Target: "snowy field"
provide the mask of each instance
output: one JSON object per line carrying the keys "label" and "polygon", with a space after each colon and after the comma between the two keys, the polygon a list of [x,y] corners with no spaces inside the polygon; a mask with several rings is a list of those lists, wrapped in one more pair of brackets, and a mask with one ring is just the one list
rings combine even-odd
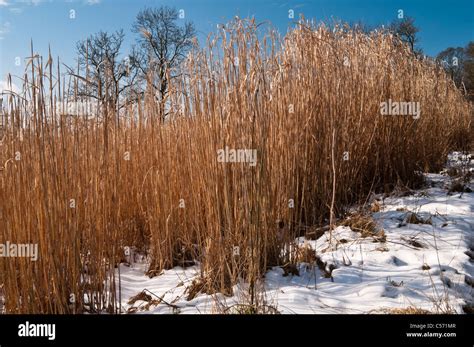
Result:
{"label": "snowy field", "polygon": [[[387,197],[380,195],[373,197],[371,214],[380,232],[375,236],[362,237],[362,233],[352,230],[347,226],[339,226],[333,231],[331,241],[328,231],[316,240],[297,239],[296,243],[311,250],[319,259],[319,266],[306,263],[298,263],[298,275],[284,275],[284,270],[277,266],[266,274],[262,293],[266,305],[281,313],[293,314],[358,313],[388,313],[405,312],[407,308],[438,313],[462,313],[472,308],[473,303],[474,269],[474,198],[469,182],[465,184],[464,192],[450,192],[456,179],[448,174],[453,167],[473,172],[474,159],[454,153],[449,156],[447,170],[439,174],[426,174],[427,187],[403,194],[393,194]],[[123,312],[138,313],[219,313],[230,312],[241,303],[246,304],[245,285],[235,286],[233,296],[199,294],[188,301],[188,288],[199,275],[199,267],[175,268],[153,278],[145,276],[146,263],[134,263],[130,266],[121,265],[121,295]],[[137,300],[128,301],[141,292],[143,296]]]}

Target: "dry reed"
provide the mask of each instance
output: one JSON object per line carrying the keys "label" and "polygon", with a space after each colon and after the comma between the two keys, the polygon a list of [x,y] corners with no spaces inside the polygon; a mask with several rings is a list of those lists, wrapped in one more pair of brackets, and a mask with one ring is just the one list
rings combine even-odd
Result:
{"label": "dry reed", "polygon": [[[45,313],[118,312],[119,279],[114,269],[124,258],[124,246],[134,247],[150,256],[149,276],[159,275],[162,270],[200,262],[202,275],[199,290],[209,293],[220,292],[231,295],[234,284],[243,279],[249,286],[250,306],[258,305],[260,280],[269,266],[288,264],[289,255],[282,252],[289,241],[309,228],[330,222],[332,208],[335,216],[340,216],[345,206],[363,199],[373,190],[391,190],[399,181],[409,186],[418,183],[418,171],[439,170],[447,153],[470,126],[472,109],[440,67],[429,60],[417,59],[387,32],[373,32],[369,35],[341,26],[331,28],[302,22],[282,39],[272,35],[262,37],[254,20],[239,20],[231,23],[208,41],[208,47],[192,51],[184,64],[182,78],[171,81],[167,105],[169,112],[168,120],[162,124],[150,89],[139,103],[127,107],[119,126],[112,121],[117,116],[110,108],[95,119],[66,116],[52,106],[59,100],[73,100],[74,80],[61,83],[59,64],[55,76],[51,56],[46,64],[33,51],[23,88],[26,98],[10,95],[4,115],[4,133],[0,153],[1,242],[39,243],[40,256],[37,262],[21,258],[0,258],[0,282],[3,286],[6,311],[12,313]],[[380,116],[380,103],[389,99],[421,102],[421,118]],[[217,150],[227,148],[257,150],[257,164],[218,162]]]}

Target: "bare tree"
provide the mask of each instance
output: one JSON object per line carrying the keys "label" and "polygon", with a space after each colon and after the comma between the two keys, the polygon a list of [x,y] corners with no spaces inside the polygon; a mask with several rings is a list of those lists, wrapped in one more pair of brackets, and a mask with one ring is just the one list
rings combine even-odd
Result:
{"label": "bare tree", "polygon": [[474,98],[474,42],[470,41],[465,47],[450,47],[440,52],[436,58],[453,80],[456,86],[461,89],[466,96],[472,101]]}
{"label": "bare tree", "polygon": [[422,54],[421,50],[416,50],[415,47],[418,41],[417,34],[419,32],[419,28],[415,26],[415,22],[414,18],[407,16],[400,20],[395,20],[390,24],[389,29],[391,31],[404,42],[406,42],[410,47],[412,52],[418,54]]}
{"label": "bare tree", "polygon": [[76,50],[78,55],[78,60],[79,74],[74,74],[80,81],[77,93],[80,98],[90,98],[98,100],[100,106],[106,108],[105,114],[113,110],[116,114],[116,121],[119,122],[119,109],[127,104],[121,103],[120,96],[128,89],[132,86],[137,73],[130,64],[130,58],[128,57],[121,61],[119,57],[124,38],[123,29],[112,33],[101,31],[88,37],[86,40],[79,41],[76,46]]}
{"label": "bare tree", "polygon": [[165,6],[158,8],[147,8],[139,12],[133,27],[133,31],[139,35],[137,39],[137,44],[134,48],[131,55],[131,62],[140,72],[142,77],[155,92],[155,98],[159,105],[160,115],[161,122],[165,120],[167,114],[165,109],[166,99],[168,95],[170,80],[179,76],[179,66],[182,61],[193,44],[192,40],[195,36],[196,32],[193,24],[188,22],[184,22],[182,26],[178,25],[179,18],[179,14],[178,10]]}
{"label": "bare tree", "polygon": [[454,81],[457,87],[461,87],[464,82],[464,61],[466,60],[466,56],[464,48],[460,47],[449,47],[438,54],[436,58],[442,65],[446,71]]}
{"label": "bare tree", "polygon": [[465,48],[465,55],[466,55],[463,67],[464,69],[465,83],[467,91],[468,96],[471,101],[474,101],[474,41],[470,41]]}

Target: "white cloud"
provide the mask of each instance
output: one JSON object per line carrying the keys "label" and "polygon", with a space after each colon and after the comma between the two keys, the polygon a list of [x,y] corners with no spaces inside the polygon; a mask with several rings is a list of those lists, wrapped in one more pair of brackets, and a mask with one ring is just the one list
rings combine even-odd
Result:
{"label": "white cloud", "polygon": [[6,103],[8,99],[8,96],[13,92],[17,94],[21,95],[21,90],[13,82],[10,87],[7,81],[1,81],[0,79],[0,109],[3,108]]}
{"label": "white cloud", "polygon": [[86,0],[86,3],[89,5],[95,5],[100,4],[101,0]]}
{"label": "white cloud", "polygon": [[10,8],[9,10],[11,13],[18,14],[23,12],[23,9],[22,8],[14,7],[15,8]]}
{"label": "white cloud", "polygon": [[0,6],[7,6],[10,4],[6,1],[8,0],[0,0]]}
{"label": "white cloud", "polygon": [[[17,0],[18,3],[21,3],[26,5],[30,5],[36,6],[48,0]],[[48,1],[51,2],[51,0]]]}
{"label": "white cloud", "polygon": [[0,81],[0,94],[4,93],[5,92],[9,92],[20,93],[20,88],[13,83],[12,82],[11,87],[7,81]]}
{"label": "white cloud", "polygon": [[11,27],[10,22],[3,22],[5,23],[0,23],[0,39],[3,39],[5,36],[5,34],[9,33]]}

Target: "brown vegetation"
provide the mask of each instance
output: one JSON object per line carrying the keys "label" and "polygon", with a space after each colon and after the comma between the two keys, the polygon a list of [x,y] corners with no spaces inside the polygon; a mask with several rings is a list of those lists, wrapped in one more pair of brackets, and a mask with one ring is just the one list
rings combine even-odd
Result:
{"label": "brown vegetation", "polygon": [[[254,300],[258,281],[269,266],[287,264],[283,250],[286,243],[302,229],[320,225],[329,219],[332,200],[336,217],[342,213],[343,207],[364,198],[372,191],[402,182],[408,186],[418,180],[417,171],[440,169],[456,135],[469,127],[471,108],[440,67],[428,60],[417,59],[389,34],[381,32],[368,35],[341,27],[314,27],[304,21],[280,40],[273,36],[259,39],[254,21],[235,21],[220,31],[218,37],[210,39],[207,49],[195,48],[183,64],[183,75],[169,86],[168,119],[162,124],[158,118],[159,106],[150,91],[139,103],[124,108],[120,125],[112,121],[117,115],[110,108],[92,120],[77,116],[68,124],[61,113],[49,105],[65,98],[67,85],[57,83],[51,59],[46,64],[39,56],[31,59],[25,78],[26,99],[10,95],[4,119],[5,129],[0,152],[1,241],[39,243],[40,256],[37,262],[22,258],[0,258],[0,275],[7,313],[39,313],[118,312],[118,272],[114,271],[126,245],[146,250],[150,258],[149,274],[153,276],[174,266],[187,266],[199,260],[207,291],[230,293],[233,285],[241,278],[249,284],[250,297]],[[379,104],[387,99],[419,102],[422,106],[421,118],[380,115]],[[257,164],[217,162],[217,150],[226,148],[257,150]],[[277,227],[276,220],[284,221],[284,228]]]}

